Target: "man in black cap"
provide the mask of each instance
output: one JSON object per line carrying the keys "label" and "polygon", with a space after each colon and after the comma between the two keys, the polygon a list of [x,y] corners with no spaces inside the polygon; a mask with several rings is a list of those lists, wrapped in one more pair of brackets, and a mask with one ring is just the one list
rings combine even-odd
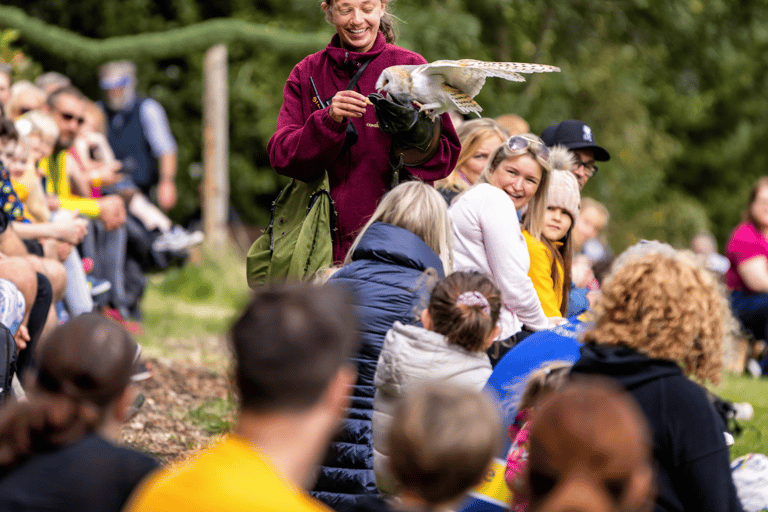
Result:
{"label": "man in black cap", "polygon": [[549,126],[541,133],[541,138],[547,146],[561,145],[571,150],[577,161],[571,170],[577,178],[581,190],[589,179],[596,174],[598,169],[594,161],[608,161],[610,157],[609,153],[603,148],[596,145],[591,128],[581,120],[566,120],[557,124]]}

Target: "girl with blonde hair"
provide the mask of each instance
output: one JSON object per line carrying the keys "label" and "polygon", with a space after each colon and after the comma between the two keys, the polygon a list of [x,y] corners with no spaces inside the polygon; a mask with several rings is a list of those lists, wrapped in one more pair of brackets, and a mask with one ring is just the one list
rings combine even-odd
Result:
{"label": "girl with blonde hair", "polygon": [[573,254],[573,227],[579,215],[580,194],[577,180],[569,170],[573,159],[570,152],[562,146],[555,146],[550,153],[550,161],[556,170],[551,173],[544,221],[539,238],[535,238],[530,231],[532,220],[530,216],[526,219],[524,234],[531,262],[529,274],[545,313],[548,317],[567,316]]}
{"label": "girl with blonde hair", "polygon": [[541,232],[547,201],[547,191],[551,169],[548,149],[538,137],[532,134],[513,136],[496,148],[491,154],[487,164],[474,186],[456,198],[448,211],[453,223],[455,242],[454,259],[456,270],[481,272],[489,276],[502,293],[503,301],[500,342],[490,349],[491,360],[494,364],[508,349],[526,335],[521,333],[524,325],[530,332],[545,329],[563,320],[558,317],[550,321],[545,314],[528,273],[530,269],[530,258],[518,219],[518,212],[525,210],[525,218],[531,235],[538,238]]}
{"label": "girl with blonde hair", "polygon": [[432,186],[414,180],[398,185],[385,196],[352,245],[344,266],[330,277],[329,282],[346,286],[356,299],[360,322],[361,348],[352,360],[357,369],[358,376],[346,421],[340,435],[332,446],[319,475],[315,496],[335,508],[356,504],[363,496],[378,493],[373,468],[371,422],[375,390],[374,376],[386,333],[397,322],[408,326],[419,322],[418,314],[429,297],[429,284],[445,276],[444,268],[450,268],[452,242],[450,225],[444,200]]}

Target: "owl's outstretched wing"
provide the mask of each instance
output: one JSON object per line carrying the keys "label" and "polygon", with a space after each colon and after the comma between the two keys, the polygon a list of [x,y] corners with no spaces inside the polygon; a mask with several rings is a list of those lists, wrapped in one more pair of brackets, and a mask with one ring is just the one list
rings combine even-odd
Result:
{"label": "owl's outstretched wing", "polygon": [[420,66],[413,72],[420,72],[430,75],[442,75],[447,84],[464,92],[471,98],[478,94],[485,82],[485,77],[497,77],[512,81],[526,81],[520,73],[560,72],[560,69],[554,66],[536,64],[505,62],[488,62],[469,59],[462,60],[440,60]]}

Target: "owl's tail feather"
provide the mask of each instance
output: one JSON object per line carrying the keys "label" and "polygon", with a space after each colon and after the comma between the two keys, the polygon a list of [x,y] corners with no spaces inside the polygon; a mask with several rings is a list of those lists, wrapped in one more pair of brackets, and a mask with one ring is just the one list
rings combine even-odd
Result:
{"label": "owl's tail feather", "polygon": [[483,110],[481,106],[468,95],[460,90],[446,84],[443,85],[444,89],[455,106],[457,110],[463,114],[467,114],[471,112],[479,113]]}

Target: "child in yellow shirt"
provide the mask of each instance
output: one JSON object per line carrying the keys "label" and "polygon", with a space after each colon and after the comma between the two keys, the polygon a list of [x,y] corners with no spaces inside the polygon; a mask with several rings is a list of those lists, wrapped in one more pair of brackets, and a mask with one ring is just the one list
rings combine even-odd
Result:
{"label": "child in yellow shirt", "polygon": [[[529,274],[546,316],[566,316],[571,279],[572,249],[572,229],[579,212],[580,194],[576,177],[568,170],[558,170],[551,173],[548,193],[547,206],[539,240],[530,234],[527,225],[523,233],[529,250],[530,262]],[[557,146],[550,152],[550,162],[554,169],[569,169],[568,161],[560,162],[561,158],[567,160],[572,157],[568,155],[560,155]]]}

